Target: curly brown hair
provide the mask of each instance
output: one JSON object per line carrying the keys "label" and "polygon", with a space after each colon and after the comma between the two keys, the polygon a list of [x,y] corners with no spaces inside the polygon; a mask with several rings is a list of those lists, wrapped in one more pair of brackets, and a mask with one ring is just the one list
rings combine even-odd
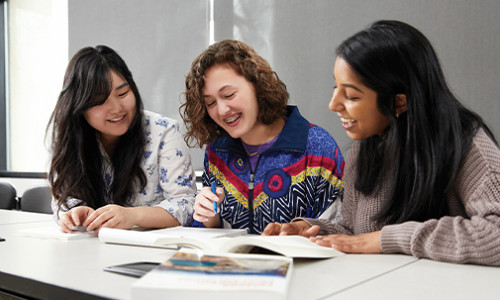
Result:
{"label": "curly brown hair", "polygon": [[218,65],[228,65],[254,85],[259,109],[258,120],[262,123],[268,125],[272,123],[277,119],[285,116],[289,94],[284,83],[279,78],[268,62],[255,52],[253,48],[243,42],[235,40],[224,40],[213,44],[200,54],[193,62],[185,80],[186,89],[184,93],[185,99],[179,110],[187,129],[185,140],[188,145],[201,147],[212,142],[218,137],[228,134],[214,122],[208,114],[203,97],[202,90],[204,86],[204,74],[212,67]]}

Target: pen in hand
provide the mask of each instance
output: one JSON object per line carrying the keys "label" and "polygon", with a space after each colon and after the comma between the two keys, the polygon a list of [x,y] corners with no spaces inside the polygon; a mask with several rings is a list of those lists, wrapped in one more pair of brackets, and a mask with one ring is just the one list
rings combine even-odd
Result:
{"label": "pen in hand", "polygon": [[[211,189],[212,193],[216,194],[216,183],[215,181],[211,183]],[[213,201],[214,213],[217,213],[217,201]]]}

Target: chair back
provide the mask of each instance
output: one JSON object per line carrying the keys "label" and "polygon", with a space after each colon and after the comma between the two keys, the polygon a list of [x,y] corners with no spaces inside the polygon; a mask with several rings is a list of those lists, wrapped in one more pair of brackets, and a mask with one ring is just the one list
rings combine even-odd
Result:
{"label": "chair back", "polygon": [[34,187],[26,190],[20,199],[20,209],[23,211],[42,213],[52,214],[52,210],[51,205],[52,197],[51,190],[50,186],[37,186],[39,187]]}
{"label": "chair back", "polygon": [[7,210],[15,209],[17,206],[17,202],[16,197],[17,195],[16,190],[10,183],[4,182],[0,182],[0,209],[9,209]]}

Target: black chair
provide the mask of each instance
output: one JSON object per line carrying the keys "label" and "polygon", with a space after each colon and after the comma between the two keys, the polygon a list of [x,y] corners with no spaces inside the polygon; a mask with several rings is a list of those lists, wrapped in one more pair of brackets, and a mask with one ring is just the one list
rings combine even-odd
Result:
{"label": "black chair", "polygon": [[49,186],[37,186],[39,187],[34,187],[26,190],[20,199],[20,208],[22,211],[42,213],[52,214],[51,202],[52,198],[51,189]]}
{"label": "black chair", "polygon": [[16,197],[17,195],[16,190],[10,183],[4,182],[0,182],[0,209],[6,209],[11,210],[17,208],[17,202]]}

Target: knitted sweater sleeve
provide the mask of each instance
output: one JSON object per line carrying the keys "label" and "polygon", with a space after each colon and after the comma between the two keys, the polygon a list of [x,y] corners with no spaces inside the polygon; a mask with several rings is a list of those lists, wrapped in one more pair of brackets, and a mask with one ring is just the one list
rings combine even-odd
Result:
{"label": "knitted sweater sleeve", "polygon": [[449,196],[448,203],[459,202],[463,204],[467,217],[457,216],[445,216],[439,219],[432,219],[425,222],[410,222],[394,225],[387,225],[382,228],[381,239],[381,246],[384,253],[404,253],[419,257],[424,257],[442,261],[458,263],[470,263],[500,266],[500,150],[486,134],[483,130],[479,130],[474,139],[458,173],[454,186],[454,190]]}

